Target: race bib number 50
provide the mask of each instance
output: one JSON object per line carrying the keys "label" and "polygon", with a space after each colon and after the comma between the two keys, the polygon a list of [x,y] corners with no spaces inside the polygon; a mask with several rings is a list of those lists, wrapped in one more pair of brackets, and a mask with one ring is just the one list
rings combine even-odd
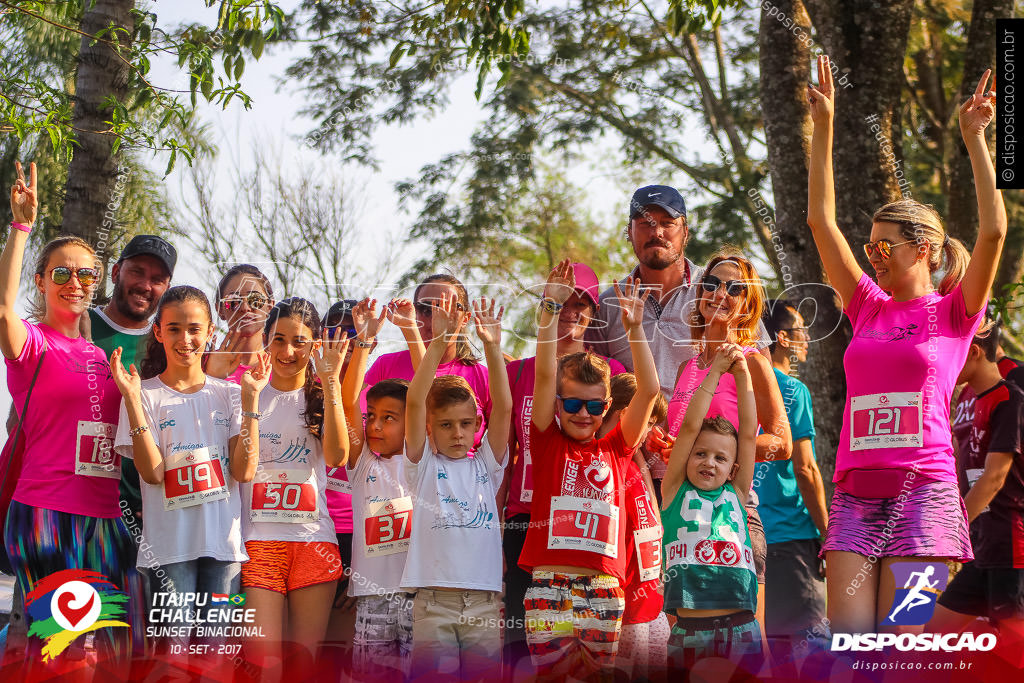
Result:
{"label": "race bib number 50", "polygon": [[277,522],[296,523],[315,522],[320,518],[317,506],[317,493],[311,471],[307,470],[269,470],[252,485],[252,493],[250,519],[254,522]]}
{"label": "race bib number 50", "polygon": [[79,475],[115,479],[121,479],[120,456],[113,448],[113,440],[116,429],[115,425],[100,422],[86,421],[79,421],[77,427],[75,473]]}
{"label": "race bib number 50", "polygon": [[549,528],[548,549],[567,549],[593,552],[616,559],[618,550],[618,536],[619,510],[618,506],[603,501],[571,496],[554,496],[551,500],[551,507]]}
{"label": "race bib number 50", "polygon": [[368,505],[365,521],[365,553],[367,557],[388,555],[408,551],[411,533],[412,513],[411,496],[375,502]]}
{"label": "race bib number 50", "polygon": [[174,510],[228,498],[229,492],[225,484],[225,479],[220,458],[211,456],[209,448],[205,447],[198,449],[172,453],[165,461],[164,488],[164,506],[166,510]]}
{"label": "race bib number 50", "polygon": [[880,448],[923,447],[923,417],[921,392],[891,392],[887,393],[858,396],[853,397],[851,401],[851,412],[850,451]]}

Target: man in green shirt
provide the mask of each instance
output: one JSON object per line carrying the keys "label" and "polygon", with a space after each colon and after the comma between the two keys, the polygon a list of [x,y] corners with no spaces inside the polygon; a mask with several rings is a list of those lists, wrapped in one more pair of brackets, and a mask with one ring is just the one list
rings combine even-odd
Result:
{"label": "man in green shirt", "polygon": [[[127,370],[133,362],[137,367],[144,356],[152,319],[160,299],[169,286],[177,256],[174,247],[161,237],[152,235],[136,235],[125,247],[111,270],[111,277],[114,287],[112,296],[108,304],[102,308],[89,308],[89,318],[92,342],[108,355],[119,346],[123,348],[122,360]],[[138,519],[141,515],[141,497],[138,473],[131,458],[121,458],[122,473],[120,487],[121,505],[131,511]]]}

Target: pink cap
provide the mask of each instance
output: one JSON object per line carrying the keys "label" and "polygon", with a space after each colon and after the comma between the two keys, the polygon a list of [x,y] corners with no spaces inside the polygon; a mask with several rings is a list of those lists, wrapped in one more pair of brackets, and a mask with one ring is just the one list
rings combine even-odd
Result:
{"label": "pink cap", "polygon": [[598,307],[599,287],[599,282],[595,273],[590,267],[583,263],[573,263],[572,266],[575,278],[576,285],[575,289],[591,300],[596,308]]}

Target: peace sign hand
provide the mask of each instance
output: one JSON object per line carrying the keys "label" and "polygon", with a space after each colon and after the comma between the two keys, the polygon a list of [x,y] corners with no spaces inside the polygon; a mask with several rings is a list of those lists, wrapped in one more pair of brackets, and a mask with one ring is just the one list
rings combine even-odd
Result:
{"label": "peace sign hand", "polygon": [[33,161],[29,167],[29,180],[26,184],[23,168],[20,162],[15,162],[17,178],[11,190],[11,210],[14,222],[28,226],[32,226],[36,220],[38,203],[37,196],[37,180],[36,165]]}
{"label": "peace sign hand", "polygon": [[832,75],[830,61],[828,56],[822,55],[818,57],[817,65],[819,85],[817,89],[809,83],[807,87],[807,96],[810,107],[810,115],[814,123],[830,123],[834,115],[835,92]]}
{"label": "peace sign hand", "polygon": [[130,371],[126,371],[121,361],[122,355],[122,347],[118,346],[112,353],[110,357],[110,371],[113,379],[122,396],[129,402],[140,400],[141,396],[141,379],[138,371],[134,363],[130,367]]}
{"label": "peace sign hand", "polygon": [[981,78],[974,93],[959,109],[959,122],[962,135],[965,141],[972,136],[984,137],[986,128],[994,117],[996,92],[995,87],[995,79],[993,75],[991,89],[986,92],[986,85],[992,72],[989,68]]}
{"label": "peace sign hand", "polygon": [[331,331],[325,329],[322,342],[318,345],[314,344],[311,355],[316,373],[320,380],[322,386],[326,387],[339,380],[351,340],[347,337],[342,340],[340,332],[335,332],[332,339]]}
{"label": "peace sign hand", "polygon": [[243,397],[249,395],[258,395],[261,390],[266,387],[269,381],[271,366],[269,353],[261,352],[257,356],[257,363],[246,370],[240,379]]}
{"label": "peace sign hand", "polygon": [[492,299],[488,300],[485,296],[473,302],[473,317],[477,334],[483,344],[495,343],[500,343],[501,333],[501,321],[504,311],[502,305],[495,314],[496,302]]}

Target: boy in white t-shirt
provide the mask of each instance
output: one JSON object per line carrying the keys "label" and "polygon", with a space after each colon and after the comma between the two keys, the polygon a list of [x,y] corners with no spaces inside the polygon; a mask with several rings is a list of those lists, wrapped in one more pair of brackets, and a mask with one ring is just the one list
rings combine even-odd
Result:
{"label": "boy in white t-shirt", "polygon": [[434,377],[448,342],[463,329],[469,317],[454,298],[443,295],[432,314],[432,331],[434,335],[410,385],[406,403],[406,432],[407,478],[415,494],[412,534],[402,586],[417,590],[413,610],[413,676],[427,672],[450,674],[464,680],[495,672],[500,664],[501,636],[499,613],[502,572],[501,527],[495,497],[503,477],[511,417],[512,399],[500,346],[502,308],[495,314],[495,303],[484,299],[474,303],[473,316],[478,335],[484,347],[489,377],[492,407],[488,429],[476,452],[471,452],[481,419],[476,412],[476,398],[464,378],[457,376]]}

